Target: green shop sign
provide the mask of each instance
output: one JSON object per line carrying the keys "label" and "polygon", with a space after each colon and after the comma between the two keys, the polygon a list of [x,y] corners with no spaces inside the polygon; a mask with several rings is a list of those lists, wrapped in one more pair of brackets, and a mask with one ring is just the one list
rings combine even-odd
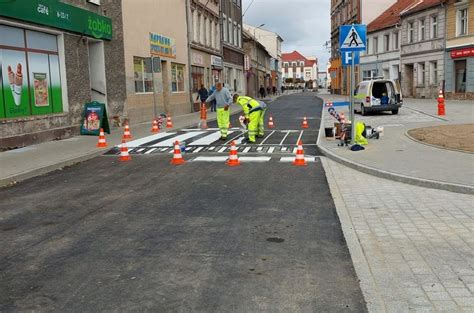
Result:
{"label": "green shop sign", "polygon": [[112,22],[110,18],[70,5],[54,0],[10,0],[8,1],[0,1],[0,16],[8,17],[66,30],[94,37],[98,39],[103,39],[112,40]]}

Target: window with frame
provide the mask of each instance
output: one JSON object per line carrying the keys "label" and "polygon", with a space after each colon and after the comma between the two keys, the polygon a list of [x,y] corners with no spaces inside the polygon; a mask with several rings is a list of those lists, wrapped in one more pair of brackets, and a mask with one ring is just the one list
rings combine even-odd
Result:
{"label": "window with frame", "polygon": [[421,19],[419,22],[420,28],[419,26],[420,33],[419,40],[421,41],[425,40],[425,30],[426,32],[425,25],[425,19]]}
{"label": "window with frame", "polygon": [[430,84],[433,85],[437,85],[438,83],[438,65],[437,61],[434,61],[430,62]]}
{"label": "window with frame", "polygon": [[436,14],[435,16],[431,16],[431,38],[433,39],[438,37],[438,17]]}
{"label": "window with frame", "polygon": [[408,41],[409,43],[413,43],[414,41],[414,22],[410,22],[409,24],[408,22]]}
{"label": "window with frame", "polygon": [[390,50],[390,36],[391,35],[387,34],[385,35],[384,36],[384,51],[387,52]]}
{"label": "window with frame", "polygon": [[394,32],[393,37],[393,45],[395,50],[398,50],[399,48],[399,32],[397,31],[398,32]]}
{"label": "window with frame", "polygon": [[467,35],[468,27],[468,10],[467,8],[457,9],[457,24],[456,22],[457,28],[457,36],[462,36]]}
{"label": "window with frame", "polygon": [[225,14],[223,14],[222,24],[223,26],[223,39],[226,43],[228,40],[228,29],[227,18]]}
{"label": "window with frame", "polygon": [[133,56],[134,68],[135,93],[144,93],[153,92],[152,74],[150,70],[145,66],[145,62],[146,58]]}
{"label": "window with frame", "polygon": [[233,23],[234,39],[234,45],[238,46],[239,45],[238,42],[238,30],[237,23],[235,22]]}
{"label": "window with frame", "polygon": [[241,49],[242,45],[242,35],[241,26],[239,23],[238,28],[238,47],[240,47]]}
{"label": "window with frame", "polygon": [[231,44],[234,44],[234,37],[233,24],[231,18],[228,18],[229,32],[229,41],[227,41]]}
{"label": "window with frame", "polygon": [[425,63],[419,63],[418,66],[418,86],[422,87],[425,85],[426,79],[426,70]]}
{"label": "window with frame", "polygon": [[184,70],[185,66],[180,64],[172,63],[171,64],[171,91],[174,92],[184,92],[185,90],[184,85],[184,79],[185,75]]}
{"label": "window with frame", "polygon": [[373,53],[376,54],[378,53],[378,37],[374,37],[373,40]]}

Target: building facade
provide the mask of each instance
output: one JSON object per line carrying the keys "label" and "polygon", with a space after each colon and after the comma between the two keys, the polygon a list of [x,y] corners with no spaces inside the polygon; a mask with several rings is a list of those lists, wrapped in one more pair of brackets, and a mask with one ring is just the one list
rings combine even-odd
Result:
{"label": "building facade", "polygon": [[412,4],[414,0],[399,0],[371,22],[367,26],[367,48],[365,52],[361,53],[360,64],[360,80],[368,79],[376,77],[381,77],[387,79],[400,80],[400,46],[401,42],[400,33],[400,13]]}
{"label": "building facade", "polygon": [[245,88],[244,83],[244,56],[242,34],[242,5],[241,0],[221,0],[221,32],[223,63],[223,81],[228,89],[232,92],[243,93]]}
{"label": "building facade", "polygon": [[245,58],[244,64],[246,83],[246,89],[245,91],[246,95],[253,97],[258,97],[258,92],[261,86],[265,88],[270,85],[271,75],[271,64],[272,58],[270,54],[263,45],[256,40],[254,36],[244,29],[243,32],[243,48],[245,53],[244,60]]}
{"label": "building facade", "polygon": [[[346,68],[342,66],[342,61],[339,49],[339,28],[341,25],[356,24],[368,24],[394,3],[397,0],[331,0],[331,65],[330,69],[331,77],[331,93],[348,95],[350,87],[350,67]],[[355,71],[355,76],[358,81],[359,69],[357,65]]]}
{"label": "building facade", "polygon": [[99,101],[106,104],[109,118],[121,115],[124,107],[125,93],[122,14],[121,4],[110,1],[101,1],[100,5],[78,0],[60,1],[51,0],[47,2],[34,0],[27,3],[6,1],[0,2],[0,57],[2,86],[0,92],[0,149],[10,149],[50,140],[63,138],[79,133],[85,103],[92,101]]}
{"label": "building facade", "polygon": [[281,60],[282,52],[281,48],[283,40],[281,36],[274,32],[272,32],[262,28],[244,24],[244,29],[248,31],[251,35],[255,33],[255,37],[257,41],[261,43],[266,49],[269,53],[272,58],[271,63],[271,78],[269,84],[271,88],[275,87],[280,90],[282,83]]}
{"label": "building facade", "polygon": [[[190,81],[193,101],[196,102],[198,91],[203,84],[207,90],[218,81],[222,81],[223,75],[222,47],[220,31],[220,0],[214,0],[210,1],[204,0],[189,0],[190,10],[188,14],[188,24],[190,41],[191,83]],[[199,102],[194,108],[195,111],[199,110]]]}
{"label": "building facade", "polygon": [[[157,2],[151,2],[146,5],[137,5],[135,0],[123,0],[123,17],[125,64],[127,86],[126,90],[127,96],[125,107],[125,116],[133,123],[151,121],[155,115],[155,109],[158,114],[163,113],[174,115],[192,112],[189,89],[189,73],[188,42],[186,26],[178,27],[174,25],[186,25],[186,0],[169,0]],[[147,61],[152,55],[161,64],[161,71],[153,74],[150,66],[147,66]]]}
{"label": "building facade", "polygon": [[423,0],[417,2],[401,12],[401,49],[400,53],[401,63],[401,73],[402,89],[403,95],[407,97],[424,98],[436,98],[440,87],[444,79],[445,41],[445,6],[438,0]]}
{"label": "building facade", "polygon": [[285,87],[298,87],[317,88],[318,76],[318,65],[316,57],[306,57],[297,51],[294,51],[290,53],[282,53],[282,68],[283,82]]}
{"label": "building facade", "polygon": [[467,0],[462,1],[449,0],[447,3],[447,21],[446,25],[447,29],[446,47],[445,78],[445,90],[447,97],[458,99],[474,99],[474,2]]}

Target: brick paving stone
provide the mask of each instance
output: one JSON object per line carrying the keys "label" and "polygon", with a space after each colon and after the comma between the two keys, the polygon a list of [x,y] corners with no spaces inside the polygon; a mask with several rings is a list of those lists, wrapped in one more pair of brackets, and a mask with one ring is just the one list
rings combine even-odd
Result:
{"label": "brick paving stone", "polygon": [[[408,185],[376,177],[359,172],[327,159],[323,157],[323,163],[333,196],[342,198],[339,202],[350,217],[351,225],[343,225],[343,230],[347,227],[352,227],[362,248],[371,274],[371,278],[388,312],[467,312],[474,311],[474,211],[472,207],[474,196]],[[358,276],[362,282],[369,278]]]}

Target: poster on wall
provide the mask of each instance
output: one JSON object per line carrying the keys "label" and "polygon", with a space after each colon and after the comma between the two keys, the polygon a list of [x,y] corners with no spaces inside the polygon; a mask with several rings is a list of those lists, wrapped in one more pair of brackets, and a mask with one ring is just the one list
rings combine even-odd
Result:
{"label": "poster on wall", "polygon": [[45,73],[33,73],[33,77],[34,81],[33,80],[34,90],[35,106],[40,107],[44,107],[49,105],[48,96],[48,85],[47,74]]}
{"label": "poster on wall", "polygon": [[29,99],[26,69],[26,61],[24,52],[8,50],[1,50],[2,73],[3,85],[4,88],[3,93],[5,104],[5,117],[16,117],[30,114],[29,105]]}
{"label": "poster on wall", "polygon": [[98,136],[102,127],[106,133],[110,134],[110,130],[105,104],[94,101],[95,102],[86,103],[84,107],[83,119],[81,125],[81,135],[94,135]]}

